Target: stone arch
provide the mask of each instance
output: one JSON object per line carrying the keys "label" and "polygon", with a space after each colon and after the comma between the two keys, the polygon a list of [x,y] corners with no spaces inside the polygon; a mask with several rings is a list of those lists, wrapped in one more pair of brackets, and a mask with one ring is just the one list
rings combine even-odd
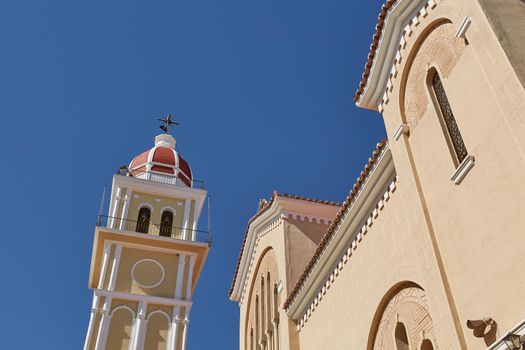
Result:
{"label": "stone arch", "polygon": [[434,349],[438,349],[434,327],[428,306],[426,302],[426,293],[420,286],[412,282],[402,282],[391,288],[384,296],[377,310],[372,324],[367,347],[368,350],[395,350],[400,347],[396,345],[398,325],[402,324],[406,332],[408,342],[411,350],[412,347],[422,343],[424,339],[430,339],[434,345]]}
{"label": "stone arch", "polygon": [[456,64],[463,53],[465,46],[464,40],[455,36],[456,26],[449,18],[438,18],[427,25],[416,41],[410,52],[407,56],[401,79],[399,99],[400,111],[403,123],[407,123],[413,131],[416,127],[418,123],[427,110],[431,99],[428,87],[428,72],[433,67],[442,77],[446,79],[454,69]]}
{"label": "stone arch", "polygon": [[[244,349],[251,349],[251,340],[253,337],[254,349],[258,349],[257,340],[262,336],[267,337],[267,332],[270,327],[267,325],[274,320],[268,318],[270,308],[274,305],[274,299],[275,294],[268,295],[268,291],[274,291],[273,286],[279,279],[276,256],[272,247],[267,247],[260,256],[250,277],[249,288],[246,292],[248,296],[247,301],[244,329]],[[264,310],[259,309],[264,305]],[[265,298],[264,302],[261,298]],[[273,287],[269,288],[270,284]],[[262,288],[266,289],[263,292]],[[255,319],[259,316],[258,320]]]}

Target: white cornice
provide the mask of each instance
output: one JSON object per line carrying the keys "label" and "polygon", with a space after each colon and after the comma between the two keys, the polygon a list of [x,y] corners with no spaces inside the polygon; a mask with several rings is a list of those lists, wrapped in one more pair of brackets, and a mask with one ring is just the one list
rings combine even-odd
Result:
{"label": "white cornice", "polygon": [[376,216],[377,210],[374,209],[376,205],[382,198],[386,190],[392,182],[396,173],[391,153],[387,146],[383,152],[374,168],[365,181],[360,192],[347,211],[335,230],[333,236],[320,256],[300,290],[295,299],[289,307],[287,313],[292,319],[297,320],[302,317],[321,288],[334,270],[342,256],[354,240],[360,231],[361,227],[366,224],[371,214]]}
{"label": "white cornice", "polygon": [[400,45],[404,30],[407,25],[430,0],[399,0],[388,12],[384,24],[376,51],[371,69],[364,89],[359,99],[356,103],[358,107],[377,111],[381,102],[391,74],[391,69]]}
{"label": "white cornice", "polygon": [[158,182],[135,178],[130,176],[114,175],[113,180],[110,206],[112,206],[114,201],[114,192],[116,188],[121,187],[140,192],[172,198],[176,198],[196,200],[197,210],[198,208],[197,217],[200,217],[205,200],[207,192],[208,191],[194,188],[177,186],[170,184],[166,184]]}
{"label": "white cornice", "polygon": [[302,220],[322,222],[328,224],[334,218],[336,211],[336,206],[313,202],[297,199],[277,196],[269,209],[256,219],[249,225],[245,245],[242,254],[234,286],[230,299],[237,302],[241,303],[248,283],[258,240],[263,235],[267,233],[272,229],[277,226],[277,221],[289,217],[294,218],[298,217]]}

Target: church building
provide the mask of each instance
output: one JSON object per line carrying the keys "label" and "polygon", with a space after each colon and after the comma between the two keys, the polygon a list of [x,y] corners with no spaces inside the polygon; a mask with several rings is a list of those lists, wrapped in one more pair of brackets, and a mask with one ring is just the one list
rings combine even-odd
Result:
{"label": "church building", "polygon": [[257,213],[248,221],[229,296],[240,307],[239,350],[414,350],[461,349],[524,350],[525,330],[525,267],[522,248],[525,220],[525,2],[518,0],[386,0],[381,10],[362,79],[354,98],[358,107],[377,111],[384,121],[387,139],[379,143],[356,180],[348,179],[351,190],[342,204],[276,192],[267,201],[261,201]]}
{"label": "church building", "polygon": [[189,318],[192,305],[192,296],[211,245],[210,232],[198,230],[199,218],[206,200],[207,193],[203,182],[194,180],[190,165],[175,148],[176,139],[167,133],[169,124],[162,129],[167,132],[157,136],[153,147],[133,158],[128,167],[124,166],[113,177],[109,210],[108,214],[99,217],[95,231],[89,280],[89,286],[93,291],[93,301],[84,350],[185,350],[188,336]]}

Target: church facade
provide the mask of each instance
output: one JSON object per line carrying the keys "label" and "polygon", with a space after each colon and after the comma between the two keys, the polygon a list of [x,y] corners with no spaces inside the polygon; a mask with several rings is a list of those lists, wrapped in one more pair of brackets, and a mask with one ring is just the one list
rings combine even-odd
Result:
{"label": "church facade", "polygon": [[387,0],[382,8],[361,83],[355,96],[356,106],[377,111],[383,118],[388,139],[379,143],[343,203],[335,203],[275,192],[269,200],[261,202],[258,211],[248,222],[229,295],[240,307],[239,337],[241,350],[338,350],[523,349],[525,330],[525,267],[521,245],[525,224],[525,61],[525,2],[517,0]]}

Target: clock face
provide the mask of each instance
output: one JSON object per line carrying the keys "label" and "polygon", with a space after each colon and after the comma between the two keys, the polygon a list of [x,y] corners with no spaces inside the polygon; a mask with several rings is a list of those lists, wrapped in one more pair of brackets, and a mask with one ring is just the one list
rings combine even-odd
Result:
{"label": "clock face", "polygon": [[133,266],[131,272],[131,276],[134,282],[141,287],[147,289],[156,287],[160,285],[164,280],[165,275],[165,271],[161,264],[157,261],[152,259],[141,259],[136,262]]}

